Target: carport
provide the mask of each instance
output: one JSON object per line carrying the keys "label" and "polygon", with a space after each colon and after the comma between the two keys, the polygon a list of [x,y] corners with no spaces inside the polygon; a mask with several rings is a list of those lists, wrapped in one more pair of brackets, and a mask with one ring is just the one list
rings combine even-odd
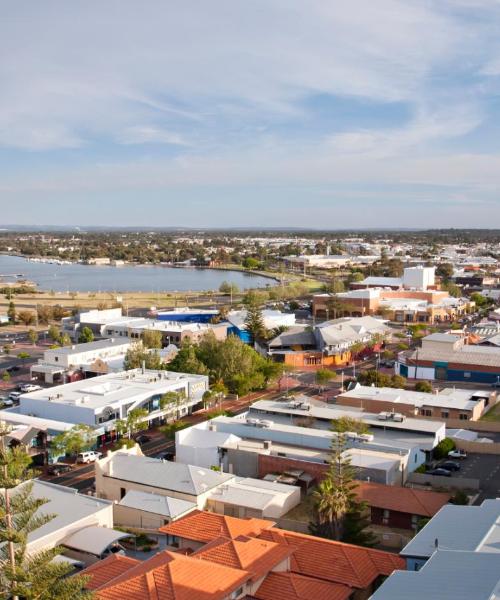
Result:
{"label": "carport", "polygon": [[129,533],[123,532],[105,527],[95,526],[90,526],[79,530],[67,537],[60,543],[65,547],[78,553],[89,554],[99,558],[114,544],[120,540],[129,537],[134,537]]}

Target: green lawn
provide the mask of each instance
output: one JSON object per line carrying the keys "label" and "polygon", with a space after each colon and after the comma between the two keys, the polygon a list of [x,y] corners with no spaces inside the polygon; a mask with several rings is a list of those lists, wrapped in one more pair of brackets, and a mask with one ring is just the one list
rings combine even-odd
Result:
{"label": "green lawn", "polygon": [[480,418],[481,421],[500,422],[500,402],[499,402]]}

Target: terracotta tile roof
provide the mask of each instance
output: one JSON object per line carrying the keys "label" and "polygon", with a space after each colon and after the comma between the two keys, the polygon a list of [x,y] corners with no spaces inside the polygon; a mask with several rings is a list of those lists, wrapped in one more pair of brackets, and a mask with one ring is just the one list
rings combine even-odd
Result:
{"label": "terracotta tile roof", "polygon": [[[233,568],[167,551],[164,551],[143,562],[132,565],[128,570],[111,579],[94,589],[95,597],[100,600],[179,600],[222,600],[239,587],[249,578],[249,574]],[[89,569],[82,571],[84,575],[88,573]]]}
{"label": "terracotta tile roof", "polygon": [[347,600],[353,592],[353,589],[345,585],[318,580],[292,573],[280,572],[272,572],[267,576],[254,594],[254,597],[259,600]]}
{"label": "terracotta tile roof", "polygon": [[405,562],[395,554],[328,540],[308,535],[273,528],[262,532],[259,537],[279,543],[286,543],[294,548],[294,552],[291,557],[291,571],[303,575],[323,580],[342,584],[355,588],[365,588],[380,575],[388,576],[396,569],[405,570]]}
{"label": "terracotta tile roof", "polygon": [[258,536],[261,531],[272,527],[276,524],[271,521],[253,518],[247,519],[243,519],[201,511],[194,511],[188,515],[170,524],[160,528],[160,532],[186,539],[201,542],[209,542],[222,536],[233,539],[241,535],[254,537]]}
{"label": "terracotta tile roof", "polygon": [[91,577],[86,587],[91,590],[94,590],[98,588],[102,585],[129,570],[135,565],[140,564],[139,560],[116,554],[112,554],[107,558],[92,565],[85,570],[85,574]]}
{"label": "terracotta tile roof", "polygon": [[241,536],[233,540],[228,538],[221,538],[214,540],[196,552],[192,556],[234,568],[244,570],[250,573],[254,581],[262,577],[268,573],[292,554],[293,548],[273,542],[253,537]]}
{"label": "terracotta tile roof", "polygon": [[450,494],[409,488],[404,488],[369,482],[360,482],[355,491],[359,500],[366,501],[369,506],[425,517],[433,517],[450,499]]}

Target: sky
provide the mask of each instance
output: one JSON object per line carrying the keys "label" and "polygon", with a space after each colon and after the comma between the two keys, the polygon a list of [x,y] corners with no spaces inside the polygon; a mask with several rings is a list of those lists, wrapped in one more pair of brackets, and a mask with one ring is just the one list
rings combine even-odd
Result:
{"label": "sky", "polygon": [[369,228],[388,227],[500,227],[500,0],[211,0],[149,0],[145,2],[126,0],[54,0],[0,1],[0,224],[133,226]]}

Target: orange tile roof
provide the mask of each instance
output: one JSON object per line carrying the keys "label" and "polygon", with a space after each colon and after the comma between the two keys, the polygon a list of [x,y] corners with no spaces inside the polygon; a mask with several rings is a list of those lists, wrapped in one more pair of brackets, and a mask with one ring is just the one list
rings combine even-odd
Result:
{"label": "orange tile roof", "polygon": [[214,540],[200,549],[191,556],[243,570],[250,573],[254,581],[262,577],[268,573],[292,554],[293,548],[273,542],[253,537],[241,536],[233,540],[228,538],[221,538]]}
{"label": "orange tile roof", "polygon": [[[126,571],[111,579],[94,589],[95,597],[101,600],[178,600],[222,600],[248,580],[250,575],[246,572],[225,566],[167,551],[163,551],[146,561],[133,565]],[[84,570],[82,574],[87,575],[90,570]]]}
{"label": "orange tile roof", "polygon": [[86,586],[89,590],[95,590],[107,582],[130,570],[135,565],[140,564],[139,560],[116,554],[112,554],[107,558],[92,565],[85,570],[85,575],[91,576]]}
{"label": "orange tile roof", "polygon": [[355,492],[359,500],[366,501],[369,506],[426,517],[433,517],[450,499],[450,494],[424,490],[391,486],[369,482],[360,482]]}
{"label": "orange tile roof", "polygon": [[365,588],[380,575],[388,576],[396,569],[405,569],[405,562],[395,554],[328,540],[308,535],[273,528],[262,532],[259,537],[279,543],[286,543],[294,548],[294,552],[291,557],[291,571],[303,575],[327,581],[344,584],[356,588]]}
{"label": "orange tile roof", "polygon": [[276,524],[271,521],[253,518],[247,519],[243,519],[201,511],[194,511],[188,515],[170,524],[160,528],[160,532],[186,539],[201,542],[208,542],[222,536],[233,539],[239,536],[258,536],[261,531],[272,527]]}
{"label": "orange tile roof", "polygon": [[272,572],[267,576],[254,594],[254,597],[259,600],[347,600],[353,592],[353,589],[345,585],[318,580],[293,573],[279,572]]}

